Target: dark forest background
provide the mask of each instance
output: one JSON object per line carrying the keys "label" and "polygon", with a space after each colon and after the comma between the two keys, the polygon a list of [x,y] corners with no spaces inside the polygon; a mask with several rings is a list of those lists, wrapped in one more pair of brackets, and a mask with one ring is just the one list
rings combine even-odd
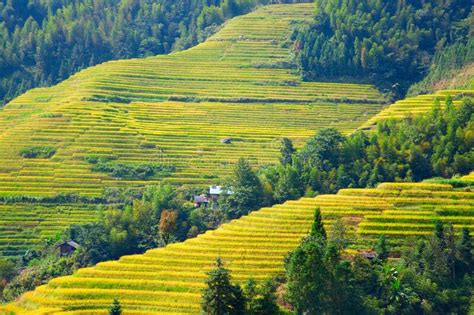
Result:
{"label": "dark forest background", "polygon": [[[387,93],[394,99],[402,98],[413,83],[423,80],[427,75],[429,80],[436,79],[440,80],[452,70],[461,68],[466,64],[474,62],[474,18],[472,12],[473,0],[401,0],[393,1],[371,0],[319,0],[315,2],[316,15],[313,23],[295,33],[294,38],[297,42],[298,60],[303,76],[306,80],[365,81],[376,85]],[[430,85],[424,82],[412,88],[411,94],[430,92]]]}

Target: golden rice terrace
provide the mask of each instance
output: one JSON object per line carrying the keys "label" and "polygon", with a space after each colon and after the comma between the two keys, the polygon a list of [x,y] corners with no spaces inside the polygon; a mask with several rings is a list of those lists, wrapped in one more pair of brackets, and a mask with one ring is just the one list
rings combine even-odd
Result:
{"label": "golden rice terrace", "polygon": [[216,256],[221,256],[232,272],[235,281],[242,282],[250,278],[260,281],[284,272],[283,259],[309,231],[313,219],[314,209],[320,206],[326,228],[330,231],[332,222],[339,217],[347,224],[353,249],[367,248],[367,240],[385,233],[389,241],[410,240],[410,236],[429,235],[432,231],[436,220],[453,224],[456,233],[464,226],[474,231],[474,193],[468,188],[455,188],[449,184],[429,183],[384,183],[373,189],[345,189],[334,195],[322,195],[315,198],[306,198],[259,210],[192,239],[163,248],[151,250],[142,255],[123,256],[120,260],[100,263],[95,267],[81,269],[72,276],[57,278],[25,295],[17,303],[6,306],[5,311],[13,311],[19,314],[106,314],[113,298],[119,297],[126,314],[199,314],[201,291],[204,287],[206,272],[210,269]]}
{"label": "golden rice terrace", "polygon": [[[289,37],[295,24],[307,22],[312,16],[312,4],[265,6],[248,15],[230,20],[221,30],[204,43],[186,51],[142,59],[113,61],[84,70],[54,87],[34,89],[15,99],[0,111],[0,198],[9,199],[13,204],[0,205],[0,255],[19,256],[30,246],[44,238],[56,235],[68,224],[91,222],[96,219],[95,208],[77,204],[49,204],[44,199],[62,194],[91,198],[101,196],[107,187],[140,187],[164,181],[173,184],[216,184],[232,170],[233,163],[241,157],[249,158],[254,165],[278,162],[280,138],[289,136],[298,148],[320,128],[331,126],[349,134],[382,109],[385,99],[372,85],[302,82],[292,62],[292,44]],[[24,203],[25,197],[44,198],[42,206]]]}
{"label": "golden rice terrace", "polygon": [[[142,59],[113,61],[82,71],[54,87],[34,89],[9,103],[0,113],[0,196],[49,196],[61,193],[75,193],[86,196],[99,196],[107,186],[140,186],[165,179],[168,183],[187,184],[214,183],[229,172],[233,163],[240,157],[248,157],[255,165],[277,162],[279,138],[288,137],[300,145],[320,127],[333,126],[346,133],[351,132],[380,110],[385,101],[374,87],[367,85],[302,82],[291,62],[292,43],[288,39],[293,25],[312,18],[312,4],[266,6],[251,14],[233,19],[206,42],[186,51]],[[94,166],[87,157],[103,158],[122,165],[156,164],[174,167],[168,172],[158,172],[150,176],[118,178],[109,172],[93,171]],[[21,152],[44,148],[53,150],[51,155],[26,158]],[[230,138],[230,143],[226,144],[221,140]]]}

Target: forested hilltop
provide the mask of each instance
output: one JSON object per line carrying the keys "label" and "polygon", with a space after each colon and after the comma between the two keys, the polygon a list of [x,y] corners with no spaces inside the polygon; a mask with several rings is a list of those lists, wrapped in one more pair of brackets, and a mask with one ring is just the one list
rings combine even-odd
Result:
{"label": "forested hilltop", "polygon": [[[1,0],[0,5],[0,103],[5,103],[29,89],[38,86],[48,86],[59,82],[80,70],[110,60],[163,54],[188,48],[202,41],[215,31],[226,19],[249,12],[257,5],[275,3],[312,2],[303,0],[87,0]],[[377,85],[395,98],[401,98],[413,84],[427,77],[423,82],[411,88],[410,94],[433,92],[433,85],[474,60],[472,37],[474,32],[471,0],[432,1],[410,0],[391,1],[369,0],[360,1],[346,0],[323,0],[316,3],[314,23],[295,32],[297,54],[302,76],[308,80],[366,81]]]}
{"label": "forested hilltop", "polygon": [[[305,78],[309,80],[351,80],[366,80],[390,92],[394,98],[401,98],[412,84],[423,79],[429,71],[431,76],[442,74],[454,67],[460,67],[473,59],[472,40],[474,29],[471,0],[433,0],[429,1],[415,0],[384,1],[378,0],[322,0],[316,2],[316,15],[313,24],[300,30],[295,35],[299,52],[299,62]],[[421,85],[418,92],[425,92]]]}
{"label": "forested hilltop", "polygon": [[110,60],[123,59],[169,53],[174,50],[181,50],[192,46],[203,40],[228,18],[246,13],[259,4],[278,3],[309,2],[294,0],[1,0],[0,5],[0,103],[5,103],[29,89],[39,86],[47,86],[60,82],[79,70]]}

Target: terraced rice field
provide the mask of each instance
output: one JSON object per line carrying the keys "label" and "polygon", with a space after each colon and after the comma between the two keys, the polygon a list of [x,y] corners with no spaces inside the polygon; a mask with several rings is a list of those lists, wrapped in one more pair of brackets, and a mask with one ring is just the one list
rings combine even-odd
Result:
{"label": "terraced rice field", "polygon": [[0,204],[0,256],[8,256],[13,257],[20,256],[25,253],[27,249],[44,239],[48,238],[52,238],[64,230],[65,226],[72,224],[83,224],[92,222],[98,219],[99,206],[95,206],[83,204],[39,204],[17,203],[15,204]]}
{"label": "terraced rice field", "polygon": [[364,128],[368,128],[374,125],[381,120],[392,119],[399,119],[421,114],[429,112],[433,107],[435,100],[439,100],[442,108],[445,104],[446,97],[449,95],[453,98],[453,102],[455,106],[460,105],[464,97],[474,97],[474,89],[468,90],[441,90],[433,94],[421,95],[414,97],[401,100],[396,102],[383,110],[376,115],[372,117],[364,124]]}
{"label": "terraced rice field", "polygon": [[120,260],[101,263],[94,267],[82,269],[72,276],[57,278],[25,295],[16,303],[5,307],[3,311],[14,311],[20,314],[105,314],[113,298],[120,297],[127,314],[195,314],[199,312],[200,294],[206,277],[205,272],[210,269],[216,256],[221,256],[232,272],[235,281],[242,282],[250,278],[260,281],[283,272],[283,259],[309,231],[315,207],[321,206],[323,221],[329,231],[335,219],[340,218],[348,224],[353,248],[367,248],[367,241],[383,233],[387,235],[389,240],[409,240],[411,236],[431,234],[435,220],[453,223],[456,231],[465,226],[474,231],[474,192],[470,190],[456,189],[447,184],[427,183],[412,184],[386,183],[375,189],[343,189],[336,195],[324,195],[314,198],[305,198],[269,208],[265,208],[182,243],[170,245],[164,248],[151,250],[142,255],[124,256]]}
{"label": "terraced rice field", "polygon": [[[346,133],[353,131],[369,118],[380,111],[386,100],[372,85],[302,82],[291,62],[291,43],[288,38],[294,24],[303,23],[312,17],[312,4],[265,6],[248,15],[232,19],[216,34],[207,41],[189,50],[168,55],[139,59],[112,61],[82,71],[54,87],[34,89],[14,100],[0,111],[0,196],[49,196],[61,193],[75,193],[85,196],[97,196],[102,194],[105,187],[142,186],[163,180],[158,176],[141,180],[133,179],[121,180],[104,173],[91,171],[92,167],[84,158],[90,155],[113,157],[116,163],[132,164],[147,163],[171,164],[177,167],[176,171],[164,180],[170,183],[183,184],[203,184],[216,183],[230,172],[233,163],[240,157],[248,157],[256,165],[277,162],[279,138],[286,137],[293,139],[298,147],[320,127],[333,126]],[[48,159],[26,159],[19,156],[20,150],[35,146],[56,148],[56,154]],[[227,145],[220,142],[224,138],[233,138],[232,143]]]}
{"label": "terraced rice field", "polygon": [[474,182],[474,171],[469,174],[462,177],[462,179],[467,180],[473,180]]}

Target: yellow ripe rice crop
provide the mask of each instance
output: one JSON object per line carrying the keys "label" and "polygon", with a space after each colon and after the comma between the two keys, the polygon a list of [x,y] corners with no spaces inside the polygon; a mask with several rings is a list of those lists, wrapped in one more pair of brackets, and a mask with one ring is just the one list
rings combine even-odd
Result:
{"label": "yellow ripe rice crop", "polygon": [[[291,59],[292,49],[288,39],[295,24],[310,22],[313,15],[311,4],[265,6],[249,14],[229,20],[221,30],[203,43],[185,51],[140,59],[111,61],[79,72],[56,86],[31,90],[12,101],[0,110],[0,198],[51,197],[61,194],[76,194],[88,198],[100,197],[108,187],[141,187],[162,182],[179,185],[197,185],[218,184],[232,171],[233,165],[240,157],[248,158],[254,166],[278,162],[280,138],[289,136],[298,148],[321,127],[332,126],[344,133],[353,132],[367,119],[381,110],[387,100],[371,85],[359,84],[301,81]],[[0,230],[0,255],[17,256],[43,237],[54,236],[62,228],[53,221],[69,224],[95,221],[95,210],[54,214],[60,206],[44,204],[42,208],[18,205],[23,211],[17,216],[10,207],[0,207],[0,221],[5,228]],[[92,171],[93,165],[86,160],[92,156],[113,159],[114,163],[129,165],[156,164],[175,167],[175,171],[146,178],[117,178],[108,173]],[[22,157],[19,151],[33,147],[55,148],[55,154],[48,159]],[[10,232],[16,229],[24,231],[12,239]],[[222,144],[223,138],[232,138],[231,144]]]}
{"label": "yellow ripe rice crop", "polygon": [[372,117],[365,123],[363,128],[370,128],[380,121],[396,118],[397,119],[405,118],[431,111],[436,100],[440,101],[441,108],[443,108],[445,99],[449,94],[454,100],[453,102],[455,106],[460,106],[463,97],[474,97],[474,90],[470,89],[471,90],[446,90],[438,91],[433,94],[415,96],[417,97],[408,98],[398,101],[386,108],[376,115]]}
{"label": "yellow ripe rice crop", "polygon": [[[86,196],[100,196],[106,187],[140,186],[157,183],[163,180],[175,184],[214,184],[227,175],[239,157],[249,158],[254,165],[274,163],[278,160],[278,142],[283,137],[290,137],[298,148],[322,126],[332,126],[347,134],[358,128],[365,120],[378,112],[386,101],[374,87],[369,85],[320,82],[302,82],[292,66],[281,67],[280,63],[291,65],[291,45],[285,44],[295,23],[304,23],[312,18],[312,4],[265,6],[250,14],[232,19],[220,31],[203,43],[186,51],[140,59],[111,61],[82,71],[54,87],[34,89],[10,102],[0,113],[0,196],[50,196],[62,193],[75,193]],[[128,164],[157,163],[176,166],[176,171],[164,179],[159,175],[149,178],[120,180],[105,173],[92,172],[92,166],[84,160],[90,155],[116,158],[115,162]],[[24,159],[19,156],[20,149],[35,146],[56,148],[56,154],[49,159]],[[222,138],[232,138],[232,144],[221,144]]]}
{"label": "yellow ripe rice crop", "polygon": [[[54,87],[33,89],[10,102],[0,112],[0,198],[37,197],[51,197],[60,194],[74,194],[91,198],[101,196],[108,187],[132,188],[164,182],[179,185],[201,185],[218,184],[231,173],[235,162],[241,157],[247,158],[254,166],[278,163],[280,139],[284,137],[291,138],[298,149],[320,128],[331,126],[346,134],[353,132],[369,118],[379,112],[387,101],[374,85],[322,82],[302,82],[292,59],[292,46],[288,39],[295,25],[309,22],[313,17],[313,4],[301,4],[264,6],[247,15],[234,18],[226,23],[221,30],[199,45],[185,51],[139,59],[111,61],[83,70]],[[93,165],[86,160],[92,156],[113,159],[113,163],[129,165],[156,164],[175,167],[175,171],[143,178],[117,178],[108,173],[93,171]],[[19,219],[16,226],[29,234],[20,241],[12,240],[8,233],[0,233],[0,255],[17,256],[39,239],[45,230],[28,221],[27,217]],[[48,159],[22,158],[19,151],[32,147],[55,148],[55,154]],[[95,216],[73,217],[67,221],[59,214],[56,221],[72,224],[94,221]],[[0,221],[9,215],[0,208]],[[60,230],[51,228],[47,234],[55,235]],[[232,138],[230,145],[221,142],[226,138]],[[40,222],[44,220],[39,214],[34,218]],[[48,212],[53,212],[56,207],[48,206]]]}
{"label": "yellow ripe rice crop", "polygon": [[315,198],[304,198],[260,210],[226,224],[214,231],[210,231],[182,243],[172,244],[162,248],[150,250],[142,255],[123,256],[120,260],[100,263],[94,267],[81,269],[73,275],[54,279],[47,284],[23,296],[17,303],[3,307],[5,312],[10,311],[20,314],[28,314],[47,309],[52,314],[101,314],[106,312],[113,298],[119,297],[126,314],[172,314],[199,313],[201,292],[208,271],[213,267],[213,262],[217,256],[221,256],[227,266],[232,272],[233,280],[241,283],[251,278],[261,282],[284,271],[283,260],[286,254],[293,250],[310,229],[315,207],[321,207],[325,227],[331,234],[331,226],[337,217],[347,224],[351,242],[351,249],[367,249],[368,241],[384,233],[390,241],[411,241],[413,237],[428,235],[432,233],[436,219],[452,224],[456,234],[464,227],[474,230],[474,192],[461,190],[448,184],[426,183],[384,183],[373,189],[346,189],[335,195],[322,195]]}

